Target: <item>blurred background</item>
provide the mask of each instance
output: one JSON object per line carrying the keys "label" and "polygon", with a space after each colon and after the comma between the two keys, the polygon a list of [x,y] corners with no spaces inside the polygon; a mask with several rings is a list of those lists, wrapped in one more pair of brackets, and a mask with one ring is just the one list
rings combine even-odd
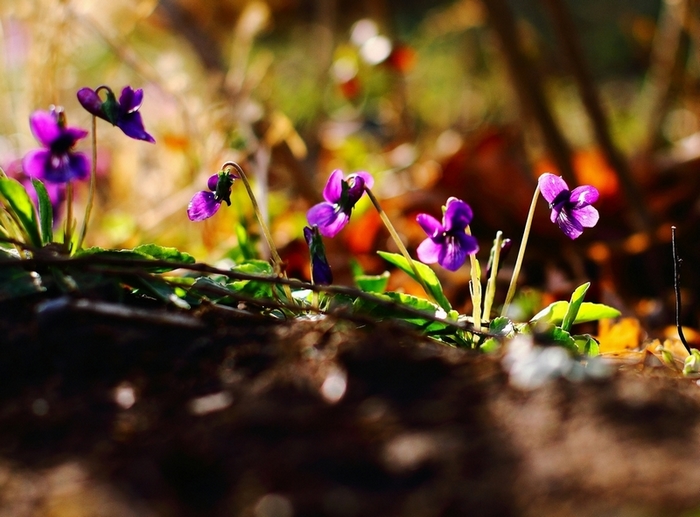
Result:
{"label": "blurred background", "polygon": [[[210,263],[237,253],[236,225],[260,234],[243,188],[234,188],[233,203],[204,223],[191,223],[184,212],[191,197],[226,160],[237,160],[249,173],[290,275],[308,279],[308,252],[302,236],[306,210],[320,200],[324,183],[333,169],[370,171],[376,178],[375,192],[412,251],[425,236],[415,221],[416,213],[438,214],[449,196],[458,196],[474,208],[473,233],[480,239],[483,268],[496,230],[519,243],[537,177],[546,170],[563,176],[571,186],[590,183],[600,190],[601,223],[571,242],[549,220],[545,201],[540,201],[521,279],[525,287],[520,302],[524,316],[556,298],[567,297],[579,282],[593,280],[591,300],[607,302],[643,319],[649,329],[673,322],[673,277],[670,242],[671,225],[677,225],[686,325],[699,326],[700,246],[697,242],[700,190],[700,2],[696,0],[441,0],[357,0],[226,0],[203,2],[196,0],[2,0],[0,10],[0,166],[19,176],[18,159],[37,145],[28,126],[31,111],[64,105],[69,125],[90,128],[91,118],[76,101],[77,89],[107,84],[118,94],[125,85],[144,89],[143,118],[157,145],[131,140],[103,121],[98,121],[98,196],[87,244],[120,248],[150,242],[176,247]],[[387,266],[374,254],[377,249],[396,251],[378,217],[363,198],[346,230],[325,245],[338,283],[352,284],[351,256],[369,273],[381,273]],[[468,267],[459,272],[438,271],[455,306],[468,311]],[[420,287],[396,271],[390,287],[420,294]],[[516,253],[514,248],[500,274],[506,286]],[[87,185],[78,185],[78,204],[85,202]],[[90,153],[89,138],[78,149]]]}

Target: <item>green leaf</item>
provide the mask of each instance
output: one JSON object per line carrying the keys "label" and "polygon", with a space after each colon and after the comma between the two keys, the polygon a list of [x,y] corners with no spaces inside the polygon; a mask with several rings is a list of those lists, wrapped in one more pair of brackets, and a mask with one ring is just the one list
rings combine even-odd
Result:
{"label": "green leaf", "polygon": [[380,275],[358,275],[353,278],[358,288],[363,291],[373,293],[378,293],[380,294],[385,292],[390,276],[390,272],[386,271]]}
{"label": "green leaf", "polygon": [[154,244],[143,244],[133,249],[134,253],[139,253],[158,260],[170,261],[191,264],[195,263],[195,258],[188,253],[180,251],[173,247],[165,247]]}
{"label": "green leaf", "polygon": [[[252,280],[235,280],[227,284],[230,288],[242,294],[252,297],[269,299],[273,297],[273,285],[268,282],[260,282]],[[269,262],[257,259],[252,259],[232,267],[232,271],[247,274],[265,276],[274,276],[273,269]]]}
{"label": "green leaf", "polygon": [[590,282],[588,282],[576,288],[572,294],[569,305],[562,321],[561,327],[563,330],[570,331],[575,320],[586,293],[590,286]]}
{"label": "green leaf", "polygon": [[[415,260],[413,261],[425,284],[430,294],[442,309],[448,312],[452,309],[451,305],[445,296],[440,282],[434,271],[428,266],[419,261]],[[415,280],[420,282],[407,260],[400,254],[378,251],[378,254],[387,261],[404,271]]]}
{"label": "green leaf", "polygon": [[[381,320],[386,319],[401,320],[419,328],[423,332],[434,337],[455,333],[455,328],[448,324],[418,315],[409,313],[401,309],[402,305],[416,310],[425,312],[427,316],[435,316],[444,313],[440,307],[426,299],[403,293],[388,292],[376,296],[377,301],[360,298],[355,299],[353,308],[356,312],[368,314],[377,319]],[[388,306],[381,303],[382,300],[395,302],[397,306]]]}
{"label": "green leaf", "polygon": [[30,244],[38,248],[42,246],[42,239],[39,230],[35,208],[26,190],[18,181],[8,178],[0,179],[0,196],[10,211],[14,213],[24,232]]}
{"label": "green leaf", "polygon": [[489,324],[489,331],[500,336],[509,337],[513,335],[514,331],[514,327],[512,322],[509,318],[505,317],[497,317],[492,320]]}
{"label": "green leaf", "polygon": [[[575,324],[619,317],[620,311],[607,305],[589,302],[583,302],[580,306],[572,325]],[[563,301],[559,301],[551,304],[542,310],[531,319],[531,323],[547,322],[556,325],[560,325],[568,311],[569,306],[569,302]]]}
{"label": "green leaf", "polygon": [[234,227],[235,232],[238,242],[238,246],[243,259],[244,258],[245,260],[254,259],[258,256],[255,247],[250,238],[245,227],[238,222]]}
{"label": "green leaf", "polygon": [[273,276],[274,272],[272,266],[268,261],[257,259],[251,259],[236,265],[231,268],[232,271],[241,273],[257,275]]}
{"label": "green leaf", "polygon": [[579,350],[574,339],[569,332],[559,327],[553,327],[547,332],[541,335],[542,338],[575,353],[579,353]]}
{"label": "green leaf", "polygon": [[[123,259],[125,262],[125,266],[128,265],[128,259],[141,260],[147,259],[167,261],[190,264],[195,262],[194,257],[188,253],[182,252],[173,247],[164,247],[153,244],[145,244],[132,249],[124,249],[118,250],[106,249],[99,247],[92,247],[80,250],[75,254],[76,258],[88,255],[98,255],[107,257]],[[139,266],[139,268],[149,272],[158,273],[164,273],[177,269],[177,266],[166,266],[161,264],[150,266]]]}
{"label": "green leaf", "polygon": [[591,357],[599,355],[599,342],[592,336],[588,334],[584,334],[582,335],[577,335],[573,336],[574,340],[579,352],[584,355]]}
{"label": "green leaf", "polygon": [[500,348],[500,342],[496,338],[490,337],[484,341],[484,343],[479,346],[479,350],[485,353],[492,353],[498,351]]}
{"label": "green leaf", "polygon": [[187,302],[178,296],[179,289],[170,285],[159,277],[152,276],[148,279],[141,277],[136,280],[135,284],[140,284],[141,288],[136,291],[145,291],[157,299],[166,303],[170,303],[180,308],[187,309],[191,308]]}
{"label": "green leaf", "polygon": [[364,275],[365,274],[363,269],[359,262],[356,259],[352,258],[349,261],[349,265],[353,278]]}
{"label": "green leaf", "polygon": [[40,224],[41,229],[42,243],[45,245],[53,241],[53,207],[46,188],[44,184],[39,180],[34,178],[31,180],[37,195]]}

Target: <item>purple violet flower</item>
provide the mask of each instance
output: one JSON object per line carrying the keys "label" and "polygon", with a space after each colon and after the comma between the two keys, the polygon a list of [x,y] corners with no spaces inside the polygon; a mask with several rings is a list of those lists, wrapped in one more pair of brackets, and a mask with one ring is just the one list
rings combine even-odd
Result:
{"label": "purple violet flower", "polygon": [[311,279],[313,284],[320,285],[328,285],[332,284],[333,278],[331,269],[325,254],[325,249],[318,227],[307,227],[304,227],[304,236],[310,251],[311,265]]}
{"label": "purple violet flower", "polygon": [[465,230],[473,218],[473,212],[467,203],[454,197],[450,197],[447,202],[441,223],[429,214],[419,214],[416,219],[428,236],[417,248],[417,254],[420,260],[425,263],[438,263],[443,267],[451,271],[455,271],[461,267],[465,261],[467,256],[475,254],[479,248],[476,238],[466,234]]}
{"label": "purple violet flower", "polygon": [[[141,115],[138,110],[141,106],[143,98],[143,89],[134,90],[129,86],[124,87],[118,102],[112,90],[106,86],[99,86],[96,91],[86,87],[81,89],[77,93],[77,97],[81,105],[89,112],[95,116],[103,119],[118,127],[128,136],[134,139],[155,143],[155,139],[145,131]],[[106,93],[106,100],[102,101],[98,94],[103,89]]]}
{"label": "purple violet flower", "polygon": [[86,155],[73,150],[77,141],[87,136],[88,132],[79,128],[66,127],[65,116],[61,110],[53,109],[49,111],[36,111],[30,117],[30,126],[33,134],[44,148],[31,151],[26,154],[22,162],[24,171],[28,176],[38,178],[50,183],[66,183],[76,179],[81,180],[89,177],[89,161]]}
{"label": "purple violet flower", "polygon": [[224,201],[229,207],[231,204],[230,198],[232,185],[238,176],[228,171],[222,171],[210,177],[207,183],[210,191],[201,191],[195,194],[188,205],[187,212],[188,216],[191,221],[201,221],[213,216],[218,210]]}
{"label": "purple violet flower", "polygon": [[550,173],[543,173],[538,180],[539,188],[543,196],[549,204],[551,211],[550,218],[552,222],[557,224],[567,237],[574,240],[582,234],[584,228],[590,228],[595,226],[599,219],[599,211],[590,205],[598,200],[599,192],[595,187],[587,185],[580,186],[570,191],[565,181],[560,177]]}
{"label": "purple violet flower", "polygon": [[324,189],[323,194],[325,201],[313,206],[307,213],[307,219],[310,226],[317,226],[321,235],[332,238],[340,232],[348,223],[352,210],[364,193],[365,189],[373,186],[373,178],[369,173],[362,171],[351,174],[345,179],[341,170],[337,169],[332,172]]}

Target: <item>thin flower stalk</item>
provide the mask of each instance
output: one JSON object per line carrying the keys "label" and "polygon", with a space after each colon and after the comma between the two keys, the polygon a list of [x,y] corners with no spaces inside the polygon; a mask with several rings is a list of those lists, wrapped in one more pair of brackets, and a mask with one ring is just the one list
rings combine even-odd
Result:
{"label": "thin flower stalk", "polygon": [[[476,329],[480,331],[482,327],[482,316],[481,303],[482,297],[481,274],[480,264],[474,253],[469,255],[470,261],[470,290],[472,301],[472,310],[473,324]],[[469,225],[466,226],[465,231],[467,235],[471,236],[471,231]]]}
{"label": "thin flower stalk", "polygon": [[73,221],[73,185],[71,181],[66,183],[66,219],[64,223],[64,243],[69,252],[72,248],[71,242],[72,238]]}
{"label": "thin flower stalk", "polygon": [[94,200],[96,180],[97,156],[97,137],[96,133],[97,127],[97,118],[94,114],[92,117],[91,137],[92,149],[92,164],[90,177],[88,197],[83,220],[79,236],[76,247],[76,251],[81,249],[87,230],[93,206]]}
{"label": "thin flower stalk", "polygon": [[428,297],[435,302],[436,301],[425,283],[425,281],[419,271],[390,220],[369,187],[365,186],[365,191],[378,213],[383,223],[387,229],[398,248],[408,263],[421,286]]}
{"label": "thin flower stalk", "polygon": [[[238,173],[245,187],[252,204],[257,219],[268,245],[274,265],[275,274],[287,279],[286,273],[284,270],[283,263],[275,245],[270,231],[261,213],[259,205],[244,171],[236,162],[228,161],[222,166],[222,170],[229,168],[234,168]],[[288,285],[284,285],[285,293],[289,300],[293,300],[292,294]]]}
{"label": "thin flower stalk", "polygon": [[507,316],[510,305],[514,296],[518,278],[521,269],[525,251],[527,244],[537,202],[540,192],[539,184],[535,189],[531,204],[529,210],[520,246],[509,286],[501,313],[501,316]]}
{"label": "thin flower stalk", "polygon": [[489,269],[485,296],[484,301],[484,308],[483,313],[485,319],[490,319],[490,314],[495,296],[496,286],[496,279],[499,267],[500,258],[503,241],[503,232],[499,230],[496,234],[492,250],[492,256],[490,262],[490,269]]}

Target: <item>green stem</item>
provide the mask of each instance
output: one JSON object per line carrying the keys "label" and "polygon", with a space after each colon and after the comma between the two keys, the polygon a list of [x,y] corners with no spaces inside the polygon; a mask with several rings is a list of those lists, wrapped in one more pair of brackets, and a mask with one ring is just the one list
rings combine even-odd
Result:
{"label": "green stem", "polygon": [[493,256],[491,262],[491,267],[489,277],[487,281],[486,293],[484,301],[484,316],[486,319],[490,319],[490,314],[494,298],[495,298],[496,282],[500,259],[501,248],[503,241],[503,234],[501,230],[497,231],[493,246]]}
{"label": "green stem", "polygon": [[97,148],[96,123],[97,119],[93,114],[92,119],[92,163],[89,190],[87,203],[78,241],[76,247],[76,251],[81,249],[87,230],[93,206],[95,192],[96,178]]}
{"label": "green stem", "polygon": [[368,196],[378,213],[381,219],[401,253],[407,261],[421,286],[428,297],[435,302],[437,302],[426,285],[423,278],[415,264],[390,220],[380,205],[377,199],[369,188],[365,186],[365,190]]}
{"label": "green stem", "polygon": [[[471,277],[470,284],[470,290],[472,301],[473,310],[472,313],[474,327],[480,331],[482,327],[482,322],[481,299],[482,299],[481,272],[480,265],[474,253],[469,256],[470,260],[470,273]],[[471,235],[471,231],[468,225],[465,230],[467,235]]]}
{"label": "green stem", "polygon": [[73,216],[73,186],[72,181],[68,181],[66,185],[66,217],[64,229],[64,245],[70,254],[71,249],[71,245],[72,231],[73,226],[72,222]]}
{"label": "green stem", "polygon": [[520,271],[531,227],[537,200],[539,196],[539,186],[537,186],[535,190],[529,210],[518,254],[509,286],[504,304],[501,312],[501,316],[506,316],[515,292]]}
{"label": "green stem", "polygon": [[[222,171],[229,167],[235,168],[244,185],[253,206],[253,209],[264,236],[267,242],[274,265],[275,273],[283,278],[287,278],[283,263],[275,245],[270,231],[264,220],[256,198],[253,192],[250,184],[244,171],[236,162],[228,161],[222,167]],[[293,302],[292,294],[288,285],[284,286],[285,293],[291,302]]]}

